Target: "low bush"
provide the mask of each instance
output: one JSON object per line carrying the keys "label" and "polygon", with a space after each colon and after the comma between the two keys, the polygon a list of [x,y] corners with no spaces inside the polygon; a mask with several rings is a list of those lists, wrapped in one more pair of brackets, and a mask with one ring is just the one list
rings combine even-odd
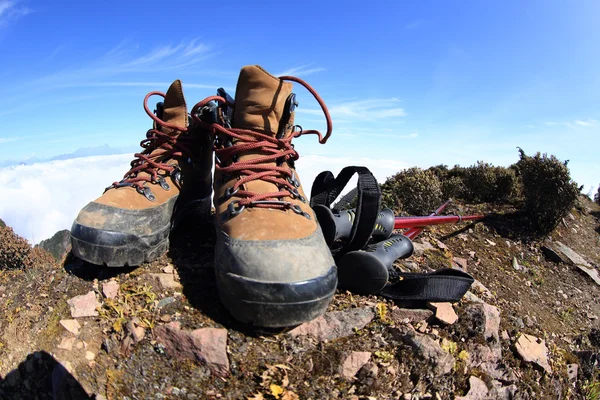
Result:
{"label": "low bush", "polygon": [[515,165],[523,185],[524,211],[533,229],[542,234],[549,234],[575,205],[579,192],[577,184],[571,180],[570,174],[566,162],[562,162],[553,155],[549,155],[537,153],[533,156],[527,156],[523,150],[519,148],[520,159]]}
{"label": "low bush", "polygon": [[390,208],[398,214],[404,211],[409,214],[416,215],[427,215],[441,204],[442,200],[442,187],[439,179],[434,172],[414,167],[400,172],[388,179],[382,186],[382,205]]}

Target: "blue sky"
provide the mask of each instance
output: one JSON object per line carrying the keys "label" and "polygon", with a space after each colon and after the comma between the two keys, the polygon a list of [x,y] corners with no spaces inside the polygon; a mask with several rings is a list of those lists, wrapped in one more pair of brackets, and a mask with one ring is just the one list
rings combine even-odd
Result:
{"label": "blue sky", "polygon": [[[143,96],[150,90],[165,90],[174,79],[182,79],[189,107],[222,86],[234,90],[240,66],[258,63],[274,74],[291,73],[308,80],[330,107],[334,120],[334,134],[328,145],[318,145],[314,137],[300,138],[296,145],[301,155],[332,156],[424,166],[442,163],[468,165],[482,160],[505,166],[517,161],[517,145],[530,154],[540,150],[568,160],[574,179],[595,189],[600,182],[599,143],[600,113],[600,1],[378,1],[292,1],[275,3],[240,1],[206,2],[105,1],[99,2],[0,0],[0,161],[52,156],[94,146],[135,147],[151,124],[141,107]],[[324,121],[310,95],[298,87],[300,102],[296,120],[306,128],[324,128]]]}

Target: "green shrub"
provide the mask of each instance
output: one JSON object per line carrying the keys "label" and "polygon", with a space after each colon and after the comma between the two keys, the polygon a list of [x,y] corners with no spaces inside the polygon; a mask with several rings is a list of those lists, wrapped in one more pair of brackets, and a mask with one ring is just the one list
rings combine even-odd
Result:
{"label": "green shrub", "polygon": [[398,214],[404,211],[410,214],[417,215],[424,215],[428,214],[442,203],[442,192],[440,180],[432,171],[428,170],[424,171],[419,168],[414,167],[400,172],[389,178],[382,186],[382,202],[383,206],[391,208]]}
{"label": "green shrub", "polygon": [[483,202],[499,202],[503,203],[512,201],[518,192],[518,180],[513,168],[497,167],[479,160],[475,165],[461,170],[457,168],[457,172],[462,174],[462,178],[465,188],[462,196],[465,200],[476,203]]}
{"label": "green shrub", "polygon": [[462,178],[459,176],[453,176],[443,180],[441,183],[442,187],[443,199],[455,199],[464,198],[465,194],[465,185]]}
{"label": "green shrub", "polygon": [[599,204],[600,204],[600,187],[599,185],[597,193],[594,196],[594,201]]}
{"label": "green shrub", "polygon": [[523,184],[524,211],[533,228],[539,233],[544,234],[550,233],[575,204],[579,191],[576,183],[571,180],[569,171],[567,167],[567,162],[562,162],[552,155],[548,157],[546,154],[537,153],[533,156],[528,156],[519,147],[520,160],[515,164]]}
{"label": "green shrub", "polygon": [[473,202],[483,202],[494,201],[494,195],[496,191],[496,173],[494,167],[490,164],[482,161],[478,161],[477,164],[466,169],[464,179],[466,189],[465,194],[466,200]]}

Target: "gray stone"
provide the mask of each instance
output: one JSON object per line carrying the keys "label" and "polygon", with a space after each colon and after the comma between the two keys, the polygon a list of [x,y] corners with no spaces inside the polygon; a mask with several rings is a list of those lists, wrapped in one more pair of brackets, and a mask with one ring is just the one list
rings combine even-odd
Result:
{"label": "gray stone", "polygon": [[498,308],[494,306],[487,304],[483,304],[481,305],[485,320],[485,324],[484,337],[487,339],[494,339],[497,343],[499,340],[500,313]]}
{"label": "gray stone", "polygon": [[480,294],[485,298],[491,299],[494,297],[491,291],[486,287],[479,281],[475,279],[472,285],[472,289],[470,289],[476,293],[474,294]]}
{"label": "gray stone", "polygon": [[514,270],[518,271],[522,270],[522,268],[519,264],[516,257],[513,257],[512,262],[512,266]]}
{"label": "gray stone", "polygon": [[488,395],[488,399],[501,400],[511,400],[515,399],[515,396],[517,392],[517,386],[513,384],[506,386],[502,386],[502,383],[495,380],[491,382],[493,386]]}
{"label": "gray stone", "polygon": [[489,390],[486,385],[484,381],[472,375],[469,379],[469,383],[470,387],[469,392],[464,396],[459,396],[454,399],[458,400],[484,400],[488,396]]}
{"label": "gray stone", "polygon": [[399,339],[411,347],[417,356],[432,366],[433,372],[437,377],[451,372],[455,364],[455,360],[453,356],[442,349],[438,342],[426,335],[417,332],[409,325],[404,325],[396,328],[396,333]]}
{"label": "gray stone", "polygon": [[71,238],[69,230],[62,230],[55,233],[51,238],[41,241],[38,246],[43,249],[47,251],[58,261],[62,261],[71,249]]}
{"label": "gray stone", "polygon": [[425,242],[413,242],[413,244],[414,250],[413,255],[417,256],[421,256],[423,255],[425,251],[434,249],[434,247],[427,241],[423,241]]}
{"label": "gray stone", "polygon": [[464,301],[466,302],[483,303],[483,300],[471,292],[469,291],[467,291],[463,297]]}
{"label": "gray stone", "polygon": [[581,271],[588,275],[597,285],[600,285],[600,276],[598,272],[598,270],[593,267],[588,267],[581,265],[576,265],[577,268]]}
{"label": "gray stone", "polygon": [[176,298],[174,297],[167,297],[162,299],[157,303],[157,307],[159,308],[162,308],[176,301]]}
{"label": "gray stone", "polygon": [[587,267],[592,267],[583,257],[562,243],[558,241],[554,243],[555,249],[559,251],[566,257],[570,264],[577,265],[581,265]]}
{"label": "gray stone", "polygon": [[468,350],[469,355],[467,361],[467,365],[472,368],[478,367],[482,365],[488,363],[494,365],[501,360],[501,348],[498,344],[491,346],[480,344],[471,344]]}
{"label": "gray stone", "polygon": [[338,338],[353,335],[355,329],[361,329],[369,323],[374,318],[375,314],[373,309],[368,307],[329,312],[311,321],[301,325],[288,332],[293,337],[305,335],[311,336],[319,341],[332,340]]}
{"label": "gray stone", "polygon": [[571,382],[575,388],[577,380],[578,375],[579,365],[577,364],[568,364],[567,367],[567,373],[570,384]]}
{"label": "gray stone", "polygon": [[563,258],[563,256],[549,246],[544,245],[541,248],[542,253],[544,254],[545,258],[551,261],[558,263],[565,263],[568,261],[567,260]]}

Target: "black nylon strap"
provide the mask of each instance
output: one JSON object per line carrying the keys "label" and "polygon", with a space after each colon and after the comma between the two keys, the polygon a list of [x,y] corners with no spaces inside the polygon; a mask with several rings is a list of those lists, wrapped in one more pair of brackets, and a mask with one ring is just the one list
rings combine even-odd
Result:
{"label": "black nylon strap", "polygon": [[447,268],[435,271],[431,273],[412,273],[400,274],[400,280],[392,284],[387,284],[379,294],[385,297],[398,300],[424,301],[445,302],[456,302],[460,300],[469,289],[474,280],[472,276],[459,270]]}
{"label": "black nylon strap", "polygon": [[350,251],[361,249],[366,245],[373,231],[379,210],[381,195],[381,190],[375,178],[372,174],[366,167],[356,166],[344,167],[335,179],[331,171],[326,171],[319,174],[316,178],[311,190],[311,206],[320,205],[330,207],[332,202],[337,198],[354,174],[358,174],[358,182],[357,187],[358,195],[358,199],[355,218],[349,238],[344,245],[342,249],[337,252],[336,256],[344,254]]}

